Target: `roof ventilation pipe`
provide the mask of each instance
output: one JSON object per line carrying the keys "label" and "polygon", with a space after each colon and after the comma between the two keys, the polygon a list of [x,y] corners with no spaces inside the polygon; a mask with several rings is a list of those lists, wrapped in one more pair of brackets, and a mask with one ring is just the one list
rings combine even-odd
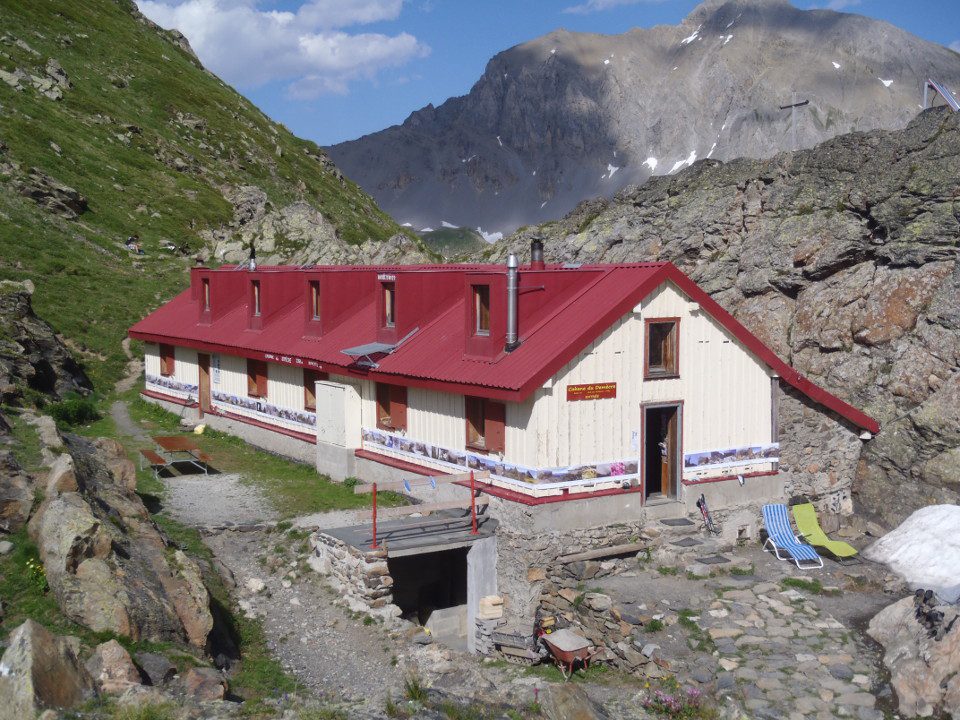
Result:
{"label": "roof ventilation pipe", "polygon": [[534,270],[543,270],[545,266],[543,250],[543,242],[539,239],[534,239],[531,243],[531,256],[530,267]]}
{"label": "roof ventilation pipe", "polygon": [[517,326],[518,287],[519,283],[518,270],[518,260],[515,254],[511,253],[507,259],[507,319],[505,352],[513,352],[519,345]]}

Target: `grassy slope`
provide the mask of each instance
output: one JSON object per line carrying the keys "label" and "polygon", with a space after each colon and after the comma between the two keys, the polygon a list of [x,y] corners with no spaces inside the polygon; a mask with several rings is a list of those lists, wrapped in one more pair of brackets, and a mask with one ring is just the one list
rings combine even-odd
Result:
{"label": "grassy slope", "polygon": [[460,260],[479,253],[489,246],[480,234],[469,228],[459,227],[461,228],[442,228],[428,232],[419,232],[418,234],[428,248],[439,254],[446,260]]}
{"label": "grassy slope", "polygon": [[[185,286],[189,261],[158,250],[164,241],[200,247],[199,231],[230,221],[233,210],[215,187],[230,184],[254,184],[264,189],[276,207],[302,198],[318,207],[348,242],[387,238],[400,230],[354,183],[342,182],[316,158],[321,154],[317,145],[294,137],[217,78],[202,70],[197,61],[153,28],[134,19],[126,0],[0,0],[0,33],[26,42],[38,55],[11,43],[0,43],[0,69],[11,72],[18,67],[41,77],[48,58],[58,59],[74,85],[60,101],[49,100],[31,88],[18,92],[0,81],[0,141],[9,147],[0,162],[18,162],[24,171],[33,166],[76,189],[89,199],[89,210],[74,222],[58,219],[17,194],[0,172],[0,279],[33,279],[37,285],[35,310],[73,343],[99,389],[106,389],[123,369],[119,344],[128,326]],[[133,259],[121,243],[134,232],[140,234],[147,256]],[[179,112],[203,119],[203,129],[192,129],[176,121]],[[192,168],[182,173],[157,158],[182,158]],[[129,132],[123,124],[135,124],[142,132]]]}

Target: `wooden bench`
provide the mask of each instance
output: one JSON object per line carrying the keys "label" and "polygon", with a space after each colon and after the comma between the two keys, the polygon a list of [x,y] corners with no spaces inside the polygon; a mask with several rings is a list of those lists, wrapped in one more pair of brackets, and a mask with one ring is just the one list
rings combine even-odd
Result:
{"label": "wooden bench", "polygon": [[155,476],[159,479],[159,472],[173,464],[168,460],[154,451],[149,449],[140,449],[141,461],[141,468],[143,468],[143,460],[146,460],[153,471]]}

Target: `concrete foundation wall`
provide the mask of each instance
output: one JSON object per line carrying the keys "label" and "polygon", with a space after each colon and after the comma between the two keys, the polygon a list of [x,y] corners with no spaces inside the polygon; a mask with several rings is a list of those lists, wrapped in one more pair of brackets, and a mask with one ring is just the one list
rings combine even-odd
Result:
{"label": "concrete foundation wall", "polygon": [[144,396],[145,400],[153,403],[181,417],[205,424],[209,427],[239,437],[249,444],[271,453],[281,455],[306,464],[314,465],[316,461],[316,450],[314,444],[289,436],[232,419],[206,413],[201,419],[197,408],[188,408],[168,401]]}
{"label": "concrete foundation wall", "polygon": [[476,635],[474,631],[479,605],[480,598],[489,595],[496,595],[498,591],[497,574],[497,542],[495,537],[481,540],[473,544],[467,555],[467,650],[472,653],[476,651]]}

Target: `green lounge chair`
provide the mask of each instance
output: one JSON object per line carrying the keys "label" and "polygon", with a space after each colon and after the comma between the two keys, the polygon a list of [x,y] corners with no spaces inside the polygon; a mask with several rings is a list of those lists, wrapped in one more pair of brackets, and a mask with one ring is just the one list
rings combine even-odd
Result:
{"label": "green lounge chair", "polygon": [[825,534],[820,526],[814,506],[810,503],[800,503],[792,507],[793,516],[801,537],[812,546],[824,550],[838,562],[842,564],[846,562],[855,562],[858,558],[858,551],[846,542],[832,540]]}

